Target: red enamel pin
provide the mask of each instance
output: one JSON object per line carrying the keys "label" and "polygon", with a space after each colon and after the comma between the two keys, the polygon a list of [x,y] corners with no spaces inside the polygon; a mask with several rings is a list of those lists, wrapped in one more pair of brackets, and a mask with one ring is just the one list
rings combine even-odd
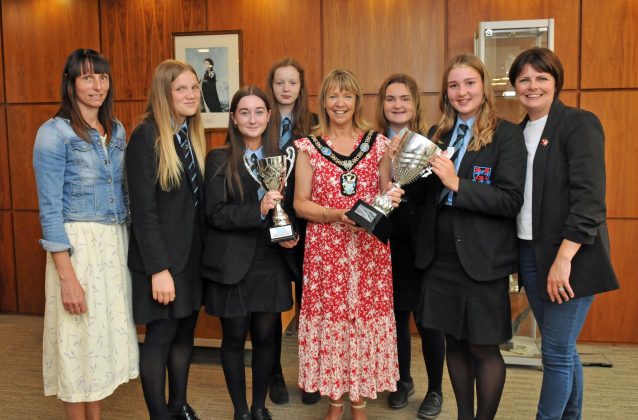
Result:
{"label": "red enamel pin", "polygon": [[542,146],[547,146],[549,144],[549,140],[545,138],[546,139],[542,139],[541,142]]}

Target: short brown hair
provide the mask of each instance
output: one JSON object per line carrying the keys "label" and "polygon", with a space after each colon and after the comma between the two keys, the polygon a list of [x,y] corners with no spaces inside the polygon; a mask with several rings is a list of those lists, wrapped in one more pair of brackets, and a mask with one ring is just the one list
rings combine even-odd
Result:
{"label": "short brown hair", "polygon": [[518,76],[519,76],[526,64],[531,65],[536,71],[550,73],[555,80],[555,91],[554,98],[557,98],[562,88],[564,81],[564,71],[561,62],[555,53],[549,49],[545,48],[535,47],[522,52],[516,58],[510,68],[509,73],[509,80],[513,87]]}
{"label": "short brown hair", "polygon": [[356,100],[352,123],[355,128],[364,131],[368,129],[368,123],[363,119],[361,110],[363,101],[363,94],[359,83],[356,77],[351,71],[344,69],[334,69],[326,76],[322,82],[318,99],[319,105],[319,130],[314,131],[326,134],[330,125],[330,121],[325,106],[327,97],[333,88],[342,91],[350,92],[355,95]]}

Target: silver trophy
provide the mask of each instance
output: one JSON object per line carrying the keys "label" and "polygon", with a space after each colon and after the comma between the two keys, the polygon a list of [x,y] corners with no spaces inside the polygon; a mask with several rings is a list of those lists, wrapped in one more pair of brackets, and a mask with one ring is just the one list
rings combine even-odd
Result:
{"label": "silver trophy", "polygon": [[[398,133],[401,140],[399,148],[392,161],[393,174],[395,187],[400,188],[413,182],[420,178],[425,178],[432,173],[431,160],[443,152],[434,142],[421,135],[405,128]],[[347,216],[353,220],[360,226],[377,236],[381,241],[385,242],[389,239],[390,231],[389,214],[393,211],[392,200],[385,194],[378,194],[373,200],[371,205],[359,199],[354,207],[347,212]],[[449,155],[454,152],[448,149],[447,153]]]}
{"label": "silver trophy", "polygon": [[[283,192],[285,186],[294,166],[295,156],[295,151],[293,147],[286,148],[286,155],[275,156],[261,159],[252,162],[248,156],[244,156],[244,163],[249,173],[257,183],[267,191],[272,190]],[[290,221],[281,204],[279,199],[275,204],[272,216],[273,225],[270,229],[270,238],[273,243],[296,239],[297,235]]]}

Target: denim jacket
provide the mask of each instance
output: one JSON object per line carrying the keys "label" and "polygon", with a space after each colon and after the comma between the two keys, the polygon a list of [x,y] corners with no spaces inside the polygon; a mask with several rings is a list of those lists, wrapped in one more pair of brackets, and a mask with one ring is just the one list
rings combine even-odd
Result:
{"label": "denim jacket", "polygon": [[65,222],[95,222],[107,224],[120,224],[127,221],[128,213],[128,200],[124,174],[125,132],[121,122],[114,121],[112,135],[105,154],[97,131],[90,128],[91,143],[81,139],[70,126],[69,120],[57,117],[50,119],[39,128],[34,144],[33,163],[36,179],[41,225],[44,239],[39,240],[42,247],[48,252],[73,251],[64,227]]}

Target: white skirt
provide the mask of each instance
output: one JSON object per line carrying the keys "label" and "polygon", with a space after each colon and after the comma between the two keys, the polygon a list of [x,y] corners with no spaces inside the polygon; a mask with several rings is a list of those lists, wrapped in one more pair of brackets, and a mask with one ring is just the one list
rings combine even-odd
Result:
{"label": "white skirt", "polygon": [[65,223],[65,230],[74,249],[70,259],[77,278],[85,292],[88,311],[80,315],[71,315],[63,308],[59,277],[51,254],[47,253],[45,284],[45,305],[43,343],[43,369],[44,391],[45,396],[54,395],[66,402],[87,402],[98,401],[112,394],[119,385],[137,377],[139,356],[136,331],[132,315],[131,278],[127,267],[128,235],[125,225],[110,225],[91,222]]}

